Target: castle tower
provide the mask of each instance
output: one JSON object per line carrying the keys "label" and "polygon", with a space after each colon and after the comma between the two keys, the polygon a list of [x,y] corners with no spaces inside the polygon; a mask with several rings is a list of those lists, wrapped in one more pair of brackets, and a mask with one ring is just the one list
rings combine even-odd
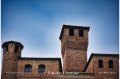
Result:
{"label": "castle tower", "polygon": [[2,69],[2,74],[1,79],[16,79],[16,75],[17,76],[16,74],[17,70],[17,65],[18,59],[16,58],[21,57],[21,52],[23,48],[23,45],[21,43],[13,41],[6,41],[8,42],[4,42],[2,45],[3,50],[3,54]]}
{"label": "castle tower", "polygon": [[67,25],[63,25],[59,39],[61,40],[61,50],[63,61],[63,71],[66,72],[83,72],[85,66],[87,62],[87,56],[88,40],[88,32],[90,28],[91,27],[76,26]]}

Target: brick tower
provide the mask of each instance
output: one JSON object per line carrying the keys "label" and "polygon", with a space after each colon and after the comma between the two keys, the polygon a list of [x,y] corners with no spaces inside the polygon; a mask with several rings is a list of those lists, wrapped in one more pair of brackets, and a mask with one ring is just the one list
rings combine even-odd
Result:
{"label": "brick tower", "polygon": [[88,40],[88,32],[90,28],[91,27],[76,26],[67,25],[63,25],[59,39],[61,40],[61,50],[63,61],[63,71],[66,72],[83,72],[85,66],[87,62],[87,56]]}
{"label": "brick tower", "polygon": [[21,52],[23,48],[23,45],[21,43],[13,41],[7,41],[9,42],[5,42],[2,44],[3,52],[3,60],[2,64],[3,62],[2,67],[2,74],[1,79],[16,79],[16,78],[17,74],[16,76],[17,68],[18,57],[21,57]]}

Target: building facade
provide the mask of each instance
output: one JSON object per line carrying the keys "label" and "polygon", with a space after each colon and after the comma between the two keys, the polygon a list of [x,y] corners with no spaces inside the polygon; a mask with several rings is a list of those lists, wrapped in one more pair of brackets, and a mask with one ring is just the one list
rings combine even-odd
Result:
{"label": "building facade", "polygon": [[19,42],[13,41],[9,41],[5,42],[2,44],[3,52],[2,71],[1,78],[4,79],[119,79],[119,54],[94,54],[96,53],[91,54],[91,55],[88,61],[87,60],[87,55],[88,41],[89,31],[90,27],[81,26],[63,25],[60,35],[59,39],[61,40],[61,51],[63,62],[63,66],[62,68],[61,58],[35,58],[21,57],[22,49],[25,47]]}

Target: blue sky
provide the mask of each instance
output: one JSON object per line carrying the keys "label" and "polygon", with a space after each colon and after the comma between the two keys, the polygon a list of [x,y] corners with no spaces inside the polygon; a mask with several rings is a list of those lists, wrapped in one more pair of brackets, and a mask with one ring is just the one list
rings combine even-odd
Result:
{"label": "blue sky", "polygon": [[21,42],[24,46],[24,48],[22,52],[22,56],[25,57],[61,57],[61,49],[59,37],[61,29],[63,24],[74,25],[86,26],[90,26],[89,36],[88,57],[89,57],[91,53],[118,53],[119,51],[119,0],[2,0],[1,5],[2,3],[1,14],[2,12],[1,20],[2,18],[1,34],[2,40],[1,38],[2,43],[6,41],[12,40]]}

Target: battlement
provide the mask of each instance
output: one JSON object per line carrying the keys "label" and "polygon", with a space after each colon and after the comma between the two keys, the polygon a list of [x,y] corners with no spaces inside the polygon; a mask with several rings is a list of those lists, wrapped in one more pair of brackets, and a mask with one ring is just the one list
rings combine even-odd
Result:
{"label": "battlement", "polygon": [[24,46],[19,42],[13,41],[6,41],[8,42],[4,42],[2,45],[2,49],[3,48],[7,46],[8,46],[8,44],[14,43],[15,45],[20,46],[23,50]]}

